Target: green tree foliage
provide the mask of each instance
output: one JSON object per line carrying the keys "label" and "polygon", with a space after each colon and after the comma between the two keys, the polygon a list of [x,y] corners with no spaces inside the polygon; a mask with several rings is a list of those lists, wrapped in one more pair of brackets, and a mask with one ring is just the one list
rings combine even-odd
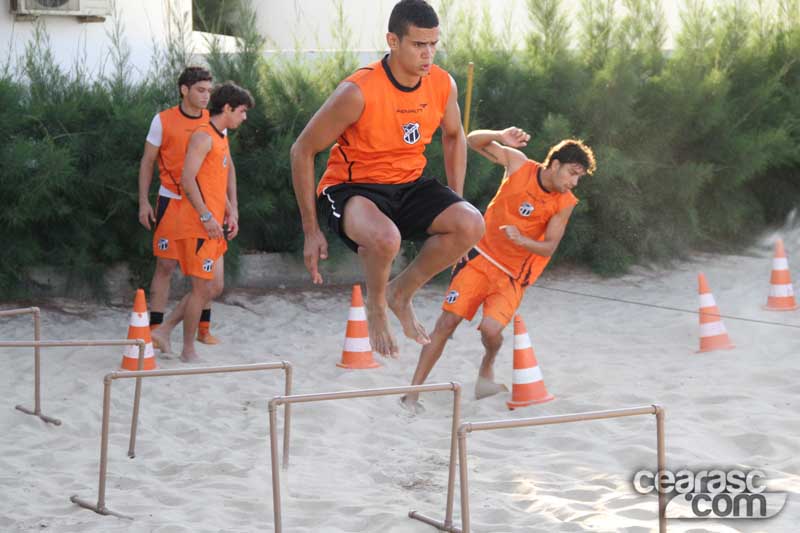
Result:
{"label": "green tree foliage", "polygon": [[[532,159],[543,160],[549,146],[564,137],[584,138],[595,150],[599,166],[595,176],[584,178],[577,192],[581,199],[558,253],[559,258],[587,263],[600,273],[616,274],[638,261],[665,260],[682,256],[690,247],[701,245],[718,249],[742,245],[766,223],[781,222],[800,201],[798,171],[798,55],[800,42],[799,1],[782,0],[773,12],[765,2],[755,8],[745,0],[685,1],[674,50],[665,52],[666,24],[661,0],[583,0],[571,19],[562,14],[563,4],[541,0],[527,0],[530,33],[523,51],[483,47],[465,38],[444,38],[447,53],[443,63],[455,76],[463,94],[467,61],[476,62],[472,125],[476,128],[501,128],[512,124],[528,129],[534,137],[525,151]],[[466,188],[477,206],[485,207],[503,172],[485,165],[471,154],[468,180],[479,180]],[[451,0],[445,16],[453,20],[469,15]],[[580,32],[568,40],[570,21]],[[447,19],[442,27],[454,27]]]}
{"label": "green tree foliage", "polygon": [[[565,13],[563,3],[547,0],[524,0],[530,18],[521,25],[526,33],[514,41],[510,19],[500,33],[493,31],[491,2],[466,10],[458,0],[442,0],[438,3],[442,32],[439,62],[455,77],[463,102],[468,62],[476,64],[471,119],[472,128],[524,127],[534,135],[525,151],[532,159],[543,160],[549,147],[565,137],[583,138],[594,148],[599,166],[594,176],[584,178],[577,192],[580,200],[558,252],[558,259],[587,264],[601,274],[618,274],[636,262],[679,258],[694,246],[721,250],[742,245],[765,224],[781,223],[800,202],[800,1],[685,0],[674,49],[665,53],[666,27],[661,0],[581,0],[573,13]],[[57,67],[44,25],[38,24],[17,65],[5,61],[0,72],[0,194],[4,201],[0,245],[10,259],[0,263],[0,295],[23,295],[36,288],[30,276],[32,266],[52,265],[78,280],[100,281],[107,266],[122,260],[132,265],[135,284],[145,284],[151,275],[150,234],[138,226],[136,182],[143,141],[153,114],[177,102],[175,79],[184,65],[197,60],[187,38],[191,19],[172,18],[165,46],[154,51],[151,73],[142,81],[131,80],[125,28],[115,24],[107,34],[112,47],[106,70],[90,82],[80,57],[70,71]],[[292,187],[289,150],[297,135],[339,82],[359,66],[350,46],[350,26],[342,0],[335,0],[339,14],[332,24],[340,52],[314,57],[299,52],[264,56],[264,37],[258,34],[251,2],[233,2],[220,13],[236,37],[234,53],[227,42],[211,35],[206,62],[218,81],[230,79],[251,90],[257,102],[246,123],[230,136],[239,179],[241,233],[230,253],[231,266],[235,266],[238,249],[298,252],[302,238]],[[465,197],[484,210],[503,176],[503,169],[470,152]],[[428,149],[429,175],[445,177],[440,144],[437,139]],[[328,154],[317,157],[317,176],[321,174]]]}

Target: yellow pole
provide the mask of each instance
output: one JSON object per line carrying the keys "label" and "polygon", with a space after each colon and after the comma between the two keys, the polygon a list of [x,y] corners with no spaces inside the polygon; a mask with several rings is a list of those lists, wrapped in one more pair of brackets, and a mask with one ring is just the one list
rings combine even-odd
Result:
{"label": "yellow pole", "polygon": [[472,92],[474,76],[474,63],[470,61],[468,65],[467,82],[467,86],[464,117],[464,132],[469,134],[469,127],[471,108]]}

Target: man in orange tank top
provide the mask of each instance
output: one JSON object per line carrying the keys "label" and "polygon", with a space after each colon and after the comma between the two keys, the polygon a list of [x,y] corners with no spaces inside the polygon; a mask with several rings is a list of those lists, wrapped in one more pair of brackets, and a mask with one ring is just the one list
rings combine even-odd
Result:
{"label": "man in orange tank top", "polygon": [[[423,0],[403,0],[395,5],[390,16],[387,39],[390,51],[382,60],[362,68],[343,81],[309,122],[291,149],[293,183],[302,218],[305,262],[314,283],[322,283],[318,260],[327,258],[327,243],[317,219],[317,205],[331,228],[363,260],[368,298],[366,305],[370,340],[373,349],[385,356],[397,356],[399,344],[389,328],[387,309],[391,309],[400,321],[405,335],[423,345],[431,342],[425,330],[416,319],[412,305],[413,294],[433,276],[457,261],[479,240],[484,230],[481,214],[461,198],[466,168],[466,144],[461,122],[455,82],[449,74],[432,63],[439,37],[438,18],[432,7]],[[440,127],[448,187],[422,174],[426,163],[424,150]],[[417,257],[389,284],[391,266],[403,239],[426,240]],[[314,156],[333,144],[326,171],[315,190]]]}
{"label": "man in orange tank top", "polygon": [[[238,128],[247,117],[247,110],[255,106],[249,91],[227,81],[213,90],[210,99],[210,122],[197,129],[190,137],[181,180],[184,196],[179,203],[178,223],[175,232],[179,263],[184,275],[191,277],[192,289],[166,318],[161,326],[152,332],[153,341],[163,345],[168,342],[171,330],[183,320],[183,343],[181,361],[190,362],[198,359],[194,345],[194,340],[202,310],[215,298],[220,295],[224,287],[224,254],[227,249],[227,240],[233,239],[238,232],[238,222],[231,219],[228,197],[236,197],[235,184],[230,182],[232,163],[226,132]],[[227,225],[229,231],[226,236],[222,225]]]}
{"label": "man in orange tank top", "polygon": [[[208,123],[209,116],[206,110],[212,86],[212,76],[206,68],[190,66],[184,69],[177,81],[181,101],[178,105],[160,112],[154,116],[147,136],[139,172],[139,221],[148,230],[153,229],[153,254],[156,258],[156,266],[150,286],[150,326],[153,331],[162,323],[169,294],[171,276],[178,262],[178,256],[174,234],[181,191],[180,180],[189,137],[200,126]],[[211,312],[210,307],[203,310],[198,331],[198,341],[208,344],[216,344],[220,341],[210,333],[210,320]],[[149,199],[149,191],[156,162],[159,168],[160,186],[155,213]],[[163,352],[170,352],[168,344],[156,346]]]}
{"label": "man in orange tank top", "polygon": [[[531,160],[517,148],[526,146],[530,136],[519,128],[511,127],[501,131],[480,130],[471,132],[468,137],[469,146],[491,161],[505,167],[505,175],[485,214],[486,233],[468,255],[455,268],[444,301],[441,314],[431,335],[431,342],[422,349],[412,384],[422,384],[443,352],[446,343],[463,319],[472,320],[479,306],[483,305],[483,317],[478,327],[485,350],[475,389],[476,398],[480,399],[508,389],[494,381],[493,363],[502,343],[502,331],[513,317],[521,302],[525,289],[536,281],[558,246],[577,200],[571,191],[585,174],[592,174],[596,167],[592,150],[580,141],[566,140],[551,148],[543,165]],[[403,404],[413,410],[418,409],[418,394],[410,394],[403,397]]]}

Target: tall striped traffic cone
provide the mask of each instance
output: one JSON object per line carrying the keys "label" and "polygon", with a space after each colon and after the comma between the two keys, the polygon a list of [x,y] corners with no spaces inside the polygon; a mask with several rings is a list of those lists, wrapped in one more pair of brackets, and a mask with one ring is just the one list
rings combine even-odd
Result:
{"label": "tall striped traffic cone", "polygon": [[[141,339],[146,343],[142,370],[152,370],[156,368],[156,362],[151,337],[145,295],[143,289],[138,289],[135,296],[134,307],[131,317],[128,332],[128,340]],[[138,363],[139,351],[136,345],[125,346],[121,367],[123,370],[138,370]]]}
{"label": "tall striped traffic cone", "polygon": [[731,343],[714,298],[709,288],[704,273],[698,273],[699,297],[700,346],[699,352],[706,352],[723,349],[731,349],[735,346]]}
{"label": "tall striped traffic cone", "polygon": [[341,361],[336,365],[343,368],[354,369],[368,369],[382,366],[374,361],[369,338],[368,327],[361,289],[359,284],[353,286],[345,338]]}
{"label": "tall striped traffic cone", "polygon": [[765,309],[776,311],[790,311],[798,308],[795,298],[787,258],[782,239],[778,239],[775,245],[775,250],[771,275],[769,296]]}
{"label": "tall striped traffic cone", "polygon": [[525,324],[520,316],[516,315],[514,321],[514,345],[512,391],[511,400],[506,403],[510,410],[534,404],[543,403],[554,399],[553,395],[549,394],[544,384],[542,374],[537,362]]}

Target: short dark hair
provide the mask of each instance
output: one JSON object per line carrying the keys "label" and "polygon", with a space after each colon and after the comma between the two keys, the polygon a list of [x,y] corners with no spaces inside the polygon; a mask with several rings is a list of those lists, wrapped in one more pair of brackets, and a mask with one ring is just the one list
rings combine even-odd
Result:
{"label": "short dark hair", "polygon": [[190,66],[185,68],[179,77],[177,83],[179,91],[179,95],[183,96],[180,90],[183,85],[190,89],[195,84],[201,81],[213,81],[211,73],[205,68],[197,66]]}
{"label": "short dark hair", "polygon": [[250,92],[231,81],[228,81],[215,87],[210,95],[209,112],[211,116],[221,114],[225,105],[228,104],[233,110],[244,104],[249,110],[256,105]]}
{"label": "short dark hair", "polygon": [[560,142],[551,148],[544,162],[546,168],[550,166],[552,160],[558,160],[562,164],[569,164],[573,163],[581,165],[586,171],[587,175],[592,175],[596,169],[596,163],[593,151],[590,147],[586,145],[581,140],[567,139]]}
{"label": "short dark hair", "polygon": [[408,27],[411,25],[421,28],[435,28],[439,26],[439,19],[433,7],[424,0],[402,0],[394,6],[389,19],[388,31],[395,34],[402,39],[408,32]]}

